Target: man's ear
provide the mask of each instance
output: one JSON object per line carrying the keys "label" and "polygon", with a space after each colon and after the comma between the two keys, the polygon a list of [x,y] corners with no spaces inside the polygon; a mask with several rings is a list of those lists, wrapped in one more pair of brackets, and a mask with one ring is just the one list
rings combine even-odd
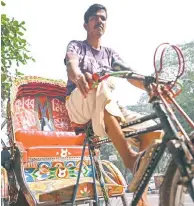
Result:
{"label": "man's ear", "polygon": [[87,24],[85,22],[83,25],[86,31],[87,31]]}

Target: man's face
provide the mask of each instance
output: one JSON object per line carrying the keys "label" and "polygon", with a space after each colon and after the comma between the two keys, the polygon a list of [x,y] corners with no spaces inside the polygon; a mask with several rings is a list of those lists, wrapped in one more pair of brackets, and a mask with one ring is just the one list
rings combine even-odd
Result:
{"label": "man's face", "polygon": [[105,10],[101,9],[102,10],[98,10],[93,16],[90,16],[87,24],[85,24],[85,28],[87,31],[88,35],[97,37],[101,37],[104,33],[106,28],[106,14]]}

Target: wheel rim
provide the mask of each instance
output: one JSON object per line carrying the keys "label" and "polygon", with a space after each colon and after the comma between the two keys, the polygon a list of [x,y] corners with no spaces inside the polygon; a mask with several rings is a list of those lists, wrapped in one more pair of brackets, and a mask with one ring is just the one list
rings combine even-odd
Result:
{"label": "wheel rim", "polygon": [[175,196],[175,204],[173,205],[180,206],[184,206],[185,194],[187,190],[185,186],[181,185],[179,185],[180,178],[180,176],[181,178],[180,173],[178,169],[175,174],[176,177],[177,175],[177,178],[175,178],[179,181],[176,182],[177,186],[177,188]]}
{"label": "wheel rim", "polygon": [[180,206],[184,206],[185,195],[186,189],[184,186],[180,185],[178,185],[175,199],[175,205]]}

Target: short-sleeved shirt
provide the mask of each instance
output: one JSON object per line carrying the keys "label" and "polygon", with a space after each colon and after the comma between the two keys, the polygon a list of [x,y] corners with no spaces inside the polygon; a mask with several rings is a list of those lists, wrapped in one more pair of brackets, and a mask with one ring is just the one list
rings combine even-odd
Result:
{"label": "short-sleeved shirt", "polygon": [[[76,54],[79,58],[79,65],[78,65],[82,73],[88,72],[92,74],[101,72],[106,71],[110,71],[112,67],[112,65],[116,60],[122,61],[118,54],[113,50],[107,47],[102,47],[98,50],[93,48],[88,44],[86,40],[84,41],[79,41],[73,40],[68,44],[67,48],[67,52],[66,56],[67,58],[67,54]],[[72,91],[76,88],[76,85],[69,79],[68,78],[67,87],[67,91],[68,89],[67,95],[70,95]],[[66,64],[66,58],[65,59],[65,66]]]}

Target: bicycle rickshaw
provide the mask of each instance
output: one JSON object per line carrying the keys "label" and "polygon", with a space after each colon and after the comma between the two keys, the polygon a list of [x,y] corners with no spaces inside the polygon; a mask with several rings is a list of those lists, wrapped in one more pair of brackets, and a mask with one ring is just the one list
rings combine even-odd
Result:
{"label": "bicycle rickshaw", "polygon": [[[105,205],[111,205],[110,199],[116,197],[120,197],[123,205],[129,205],[125,196],[126,182],[120,171],[111,162],[100,159],[99,149],[100,145],[111,141],[107,138],[104,139],[94,136],[90,123],[86,126],[82,127],[81,132],[76,134],[72,125],[69,119],[65,105],[64,93],[66,92],[66,86],[65,82],[35,77],[26,77],[14,80],[10,95],[7,112],[7,128],[10,141],[10,146],[3,149],[10,149],[10,157],[1,170],[1,189],[3,193],[4,202],[16,202],[16,205],[71,205],[87,203],[91,205],[100,205],[99,199],[104,199]],[[181,197],[185,187],[194,201],[194,159],[193,135],[189,136],[182,127],[175,115],[171,107],[173,105],[179,110],[193,129],[194,124],[177,103],[174,98],[179,92],[173,89],[178,86],[177,79],[183,74],[184,68],[184,59],[182,53],[176,46],[172,46],[176,52],[180,60],[179,70],[176,79],[172,81],[164,80],[160,79],[158,75],[162,68],[156,71],[156,77],[150,76],[145,77],[134,72],[124,65],[118,62],[113,65],[115,71],[102,76],[95,74],[94,79],[97,84],[110,76],[117,76],[123,78],[137,79],[144,82],[145,87],[150,97],[150,101],[153,105],[155,112],[132,121],[122,126],[123,129],[152,119],[159,118],[160,122],[156,125],[134,131],[129,131],[125,132],[126,138],[135,138],[139,135],[153,132],[162,129],[165,133],[163,139],[157,140],[154,145],[147,149],[150,151],[143,156],[149,159],[149,165],[145,168],[141,169],[141,174],[137,172],[129,188],[134,194],[131,205],[135,206],[138,202],[166,148],[167,147],[173,158],[169,165],[160,190],[160,206],[173,206],[181,204]]]}

